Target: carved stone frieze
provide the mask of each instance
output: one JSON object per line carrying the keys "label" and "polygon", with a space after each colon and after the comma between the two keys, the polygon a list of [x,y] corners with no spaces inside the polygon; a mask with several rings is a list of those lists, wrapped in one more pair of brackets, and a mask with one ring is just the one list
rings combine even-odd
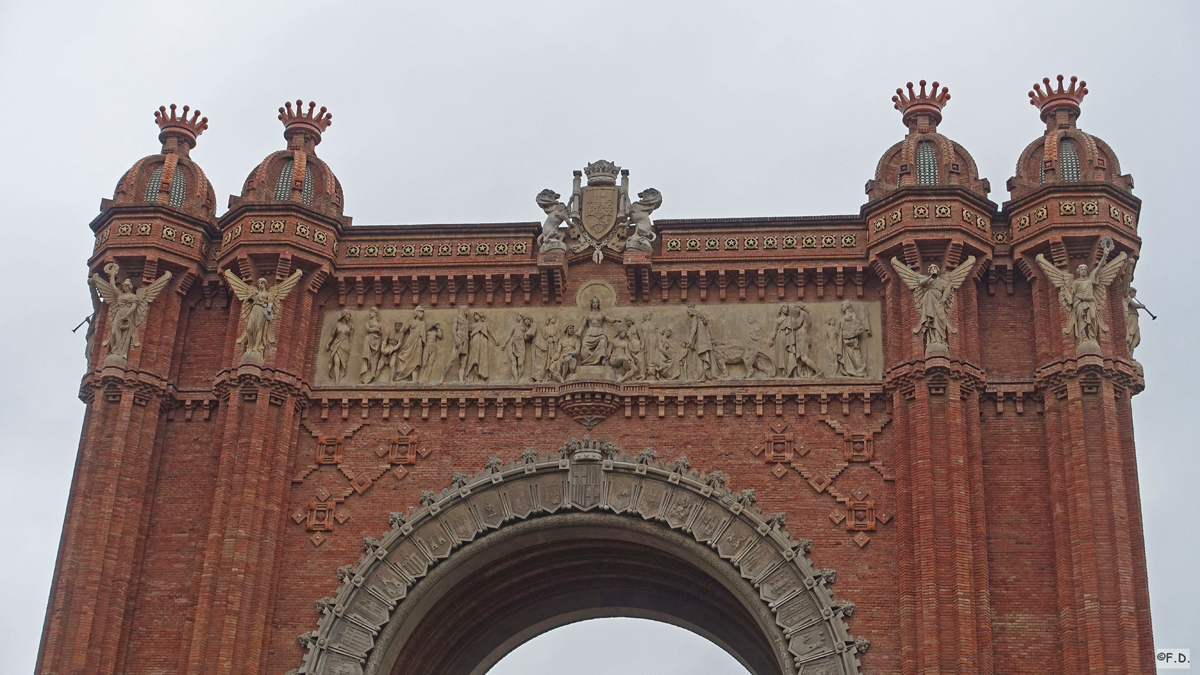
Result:
{"label": "carved stone frieze", "polygon": [[694,382],[732,380],[874,380],[882,376],[882,339],[875,327],[880,325],[879,303],[855,301],[716,306],[690,304],[650,309],[614,306],[612,289],[595,284],[580,291],[578,308],[483,308],[461,305],[455,309],[343,309],[326,313],[322,327],[322,347],[316,363],[316,386],[440,386],[482,384],[550,384],[578,380],[607,380],[619,382]]}
{"label": "carved stone frieze", "polygon": [[679,531],[718,553],[775,617],[774,633],[767,636],[792,662],[783,664],[790,673],[826,672],[835,675],[859,674],[858,655],[868,644],[850,635],[846,622],[854,605],[836,601],[826,586],[835,578],[832,570],[816,568],[806,557],[812,542],[793,540],[785,530],[782,514],[768,516],[755,507],[752,491],[737,493],[725,486],[726,475],[719,472],[711,479],[692,469],[684,457],[669,464],[655,461],[651,450],[635,458],[603,440],[587,438],[565,444],[556,454],[540,455],[527,449],[518,462],[494,463],[472,476],[456,473],[454,488],[421,495],[421,508],[390,517],[392,529],[382,537],[364,539],[364,556],[338,576],[342,583],[329,612],[322,605],[317,629],[300,642],[308,649],[299,673],[314,674],[377,672],[379,653],[395,633],[386,625],[401,613],[398,608],[435,567],[453,558],[463,546],[500,529],[537,518],[573,518],[572,513],[594,509],[659,524],[664,532]]}

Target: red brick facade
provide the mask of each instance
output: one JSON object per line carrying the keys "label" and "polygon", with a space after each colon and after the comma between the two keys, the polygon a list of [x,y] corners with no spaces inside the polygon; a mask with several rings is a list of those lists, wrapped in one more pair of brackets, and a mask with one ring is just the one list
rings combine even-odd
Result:
{"label": "red brick facade", "polygon": [[[848,631],[871,642],[849,651],[867,673],[1151,673],[1154,669],[1130,399],[1144,384],[1126,341],[1125,293],[1132,265],[1102,295],[1099,352],[1077,349],[1056,289],[1034,259],[1039,253],[1063,270],[1098,262],[1105,237],[1130,259],[1137,259],[1139,202],[1108,145],[1076,128],[1084,88],[1032,92],[1048,130],[1021,153],[1009,201],[997,207],[967,150],[936,132],[948,95],[909,90],[896,98],[909,133],[882,156],[860,213],[848,216],[654,221],[657,236],[650,252],[539,251],[539,223],[362,227],[343,214],[342,186],[314,151],[330,121],[323,110],[280,110],[289,146],[263,160],[219,218],[212,187],[188,154],[205,124],[162,111],[162,152],[135,163],[91,225],[97,241],[90,273],[115,262],[138,289],[171,271],[167,289],[150,304],[126,364],[107,360],[108,306],[98,310],[81,394],[87,410],[39,657],[38,673],[318,673],[296,636],[319,627],[313,604],[339,587],[339,567],[359,563],[365,539],[389,531],[389,513],[424,508],[422,491],[441,491],[456,471],[475,475],[491,456],[511,463],[528,447],[547,457],[572,438],[601,435],[632,456],[650,446],[661,460],[687,456],[698,481],[720,469],[736,492],[753,487],[762,513],[783,512],[791,535],[812,539],[812,564],[838,570],[831,591],[856,605]],[[613,295],[603,309],[641,322],[645,311],[684,327],[686,302],[713,319],[714,338],[749,345],[741,316],[771,318],[781,304],[806,303],[814,317],[813,345],[833,334],[842,300],[868,324],[865,377],[839,372],[835,357],[798,376],[762,377],[735,352],[730,376],[627,379],[457,382],[455,377],[384,383],[359,374],[370,307],[382,311],[385,335],[420,306],[441,323],[440,350],[452,344],[451,316],[464,305],[484,314],[496,339],[494,370],[506,369],[505,336],[517,314],[575,316],[584,284]],[[952,271],[974,256],[977,261],[953,304],[947,354],[925,351],[913,294],[889,262],[895,257],[924,274],[930,262]],[[271,322],[276,338],[257,361],[245,357],[243,310],[224,273],[276,283],[303,273]],[[331,334],[342,309],[350,309],[356,331],[347,376],[333,376]]]}

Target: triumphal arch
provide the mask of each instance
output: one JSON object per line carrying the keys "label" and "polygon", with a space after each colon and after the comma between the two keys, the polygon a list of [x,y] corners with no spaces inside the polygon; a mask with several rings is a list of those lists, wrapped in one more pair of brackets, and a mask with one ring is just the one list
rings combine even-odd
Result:
{"label": "triumphal arch", "polygon": [[343,188],[315,150],[332,123],[328,111],[298,102],[279,109],[287,146],[255,166],[224,212],[191,152],[208,121],[186,108],[157,111],[162,151],[134,163],[91,224],[96,242],[88,279],[95,303],[80,394],[87,412],[39,658],[38,673],[479,675],[521,642],[562,624],[596,616],[643,616],[682,625],[720,644],[756,675],[1154,672],[1130,400],[1143,387],[1133,275],[1140,248],[1139,201],[1110,146],[1076,126],[1086,86],[1060,77],[1029,92],[1045,130],[1022,151],[999,207],[967,150],[937,131],[950,94],[937,83],[909,85],[892,98],[908,132],[882,155],[857,215],[669,220],[671,197],[651,187],[655,180],[600,159],[530,196],[530,222],[356,227],[343,212]]}

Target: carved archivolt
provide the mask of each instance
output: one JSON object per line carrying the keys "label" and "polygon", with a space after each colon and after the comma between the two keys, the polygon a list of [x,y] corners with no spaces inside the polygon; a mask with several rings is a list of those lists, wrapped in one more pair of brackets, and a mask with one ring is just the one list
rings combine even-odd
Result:
{"label": "carved archivolt", "polygon": [[774,616],[777,633],[767,637],[792,657],[791,672],[809,675],[844,675],[860,673],[857,654],[866,651],[869,642],[851,637],[844,619],[855,609],[852,603],[835,601],[825,584],[833,582],[833,570],[817,570],[805,555],[811,550],[811,540],[794,541],[784,529],[784,514],[765,515],[754,504],[754,490],[737,493],[725,486],[726,476],[721,470],[702,476],[682,457],[670,463],[658,462],[650,449],[635,457],[620,452],[611,443],[587,438],[564,445],[557,455],[544,456],[528,448],[517,462],[488,461],[486,469],[470,477],[456,471],[451,489],[422,493],[419,510],[391,514],[392,530],[379,539],[364,539],[364,555],[357,564],[338,569],[342,583],[335,597],[317,603],[322,615],[317,629],[299,637],[308,650],[299,674],[360,675],[388,624],[415,585],[467,543],[512,524],[554,514],[596,510],[643,519],[686,534],[715,551],[746,582]]}

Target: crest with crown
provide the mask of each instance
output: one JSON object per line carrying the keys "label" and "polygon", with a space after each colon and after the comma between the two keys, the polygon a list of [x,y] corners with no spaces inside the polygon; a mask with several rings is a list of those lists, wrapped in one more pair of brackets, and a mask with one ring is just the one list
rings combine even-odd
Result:
{"label": "crest with crown", "polygon": [[[600,159],[585,165],[582,171],[576,169],[569,201],[565,204],[557,201],[559,195],[550,189],[542,190],[536,202],[550,217],[546,226],[554,227],[565,222],[567,228],[561,239],[572,256],[591,250],[593,262],[599,264],[604,258],[604,252],[623,254],[630,236],[630,227],[637,227],[631,220],[631,214],[640,214],[642,224],[649,228],[647,214],[657,208],[661,200],[651,205],[644,199],[635,203],[630,200],[629,172],[610,160]],[[654,239],[643,234],[642,238],[647,244]],[[560,216],[553,213],[556,203]]]}
{"label": "crest with crown", "polygon": [[598,160],[587,165],[584,170],[584,174],[587,178],[589,186],[594,185],[615,185],[618,178],[621,172],[621,168],[612,162],[605,160]]}

